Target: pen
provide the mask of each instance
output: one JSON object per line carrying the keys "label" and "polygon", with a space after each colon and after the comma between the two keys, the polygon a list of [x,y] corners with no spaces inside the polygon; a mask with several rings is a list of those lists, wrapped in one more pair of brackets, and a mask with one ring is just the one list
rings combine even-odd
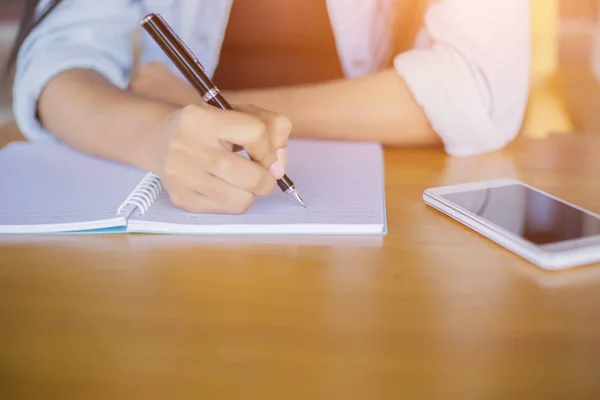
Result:
{"label": "pen", "polygon": [[[218,88],[206,74],[204,68],[191,51],[160,15],[151,12],[142,20],[141,25],[181,72],[192,86],[199,92],[205,102],[213,106],[226,110],[233,110],[233,108],[225,99],[221,94]],[[286,174],[277,182],[280,189],[291,197],[302,206],[306,207],[304,202],[298,193],[292,180]]]}

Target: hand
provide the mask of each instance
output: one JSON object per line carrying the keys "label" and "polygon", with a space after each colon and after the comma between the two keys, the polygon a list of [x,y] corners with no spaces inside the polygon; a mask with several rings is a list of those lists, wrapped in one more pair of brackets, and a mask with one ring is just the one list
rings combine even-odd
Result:
{"label": "hand", "polygon": [[[271,193],[275,187],[277,180],[285,174],[285,150],[291,130],[291,121],[285,117],[253,106],[238,106],[235,111],[226,111],[207,105],[190,105],[175,112],[159,133],[162,144],[163,153],[156,160],[157,171],[173,203],[186,211],[197,213],[216,213],[239,214],[244,212],[254,203],[256,196],[265,196]],[[232,151],[234,146],[242,146],[252,159],[252,161]]]}

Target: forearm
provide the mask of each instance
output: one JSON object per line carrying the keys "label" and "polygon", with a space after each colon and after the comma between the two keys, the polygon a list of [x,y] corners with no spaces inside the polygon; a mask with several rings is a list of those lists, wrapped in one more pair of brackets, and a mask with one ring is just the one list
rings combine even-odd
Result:
{"label": "forearm", "polygon": [[377,141],[388,145],[407,146],[421,146],[441,143],[439,137],[433,130],[423,110],[416,102],[407,86],[402,79],[395,71],[390,69],[357,79],[338,81],[297,87],[226,93],[232,103],[249,103],[278,112],[290,118],[293,123],[293,136],[301,138],[309,138],[335,140],[368,140]]}
{"label": "forearm", "polygon": [[59,75],[50,81],[41,94],[38,105],[38,113],[42,125],[58,139],[83,152],[129,164],[145,170],[153,170],[157,167],[153,163],[156,155],[160,150],[158,126],[164,123],[176,107],[165,102],[151,100],[128,92],[124,92],[113,86],[98,73],[88,70],[70,70]]}
{"label": "forearm", "polygon": [[[390,145],[427,145],[441,143],[439,137],[433,130],[423,110],[416,102],[404,81],[395,71],[390,69],[358,79],[338,81],[293,87],[225,92],[224,96],[233,104],[251,104],[283,114],[293,120],[293,137],[339,140],[368,140],[377,141]],[[173,75],[163,67],[155,65],[145,70],[141,76],[134,80],[132,89],[139,93],[183,105],[198,103],[203,101],[196,91],[186,82]]]}

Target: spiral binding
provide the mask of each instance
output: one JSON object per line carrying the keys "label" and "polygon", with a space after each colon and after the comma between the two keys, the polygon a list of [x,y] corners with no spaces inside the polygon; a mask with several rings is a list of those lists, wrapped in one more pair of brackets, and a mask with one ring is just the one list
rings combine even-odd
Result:
{"label": "spiral binding", "polygon": [[144,215],[152,204],[158,197],[163,190],[161,182],[159,177],[152,173],[148,173],[142,180],[118,209],[117,214],[119,214],[128,206],[135,206],[140,210],[140,214]]}

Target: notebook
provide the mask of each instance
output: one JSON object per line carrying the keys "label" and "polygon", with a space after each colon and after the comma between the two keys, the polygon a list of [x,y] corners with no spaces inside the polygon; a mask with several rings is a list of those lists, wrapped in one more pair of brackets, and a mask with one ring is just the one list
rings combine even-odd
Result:
{"label": "notebook", "polygon": [[383,156],[381,146],[373,143],[339,142],[293,140],[289,143],[287,172],[308,206],[304,209],[277,188],[269,196],[259,197],[246,213],[239,215],[201,214],[189,213],[173,205],[158,176],[125,165],[81,153],[61,144],[42,142],[18,142],[10,144],[0,151],[0,234],[35,233],[94,233],[119,232],[177,234],[295,234],[319,235],[385,234],[387,230],[385,207]]}

